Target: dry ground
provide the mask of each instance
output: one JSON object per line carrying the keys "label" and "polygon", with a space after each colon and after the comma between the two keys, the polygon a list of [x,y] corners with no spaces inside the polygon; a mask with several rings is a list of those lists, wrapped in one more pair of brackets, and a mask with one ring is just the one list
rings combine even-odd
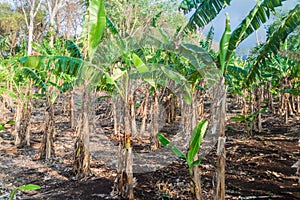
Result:
{"label": "dry ground", "polygon": [[[55,143],[56,156],[52,161],[32,161],[38,150],[42,134],[43,117],[41,112],[34,111],[32,143],[30,147],[19,149],[13,145],[13,137],[8,129],[0,132],[0,199],[7,199],[11,190],[18,186],[30,183],[41,185],[41,190],[32,192],[17,192],[17,199],[117,199],[119,198],[110,196],[116,175],[116,171],[107,167],[101,160],[92,160],[91,164],[93,176],[83,180],[75,180],[72,173],[73,143],[75,136],[70,128],[65,115],[59,109],[56,114],[57,139]],[[281,199],[292,200],[300,199],[300,185],[296,173],[296,169],[291,167],[300,157],[300,128],[299,119],[294,118],[286,127],[278,118],[265,118],[264,132],[249,138],[245,136],[242,125],[228,122],[227,138],[226,195],[227,199]],[[169,166],[150,173],[135,174],[136,181],[135,192],[136,199],[190,199],[188,170],[183,161],[177,160]],[[212,199],[213,191],[215,175],[215,161],[214,150],[206,156],[201,167],[204,199]],[[104,129],[108,134],[112,132],[112,123],[106,123]]]}

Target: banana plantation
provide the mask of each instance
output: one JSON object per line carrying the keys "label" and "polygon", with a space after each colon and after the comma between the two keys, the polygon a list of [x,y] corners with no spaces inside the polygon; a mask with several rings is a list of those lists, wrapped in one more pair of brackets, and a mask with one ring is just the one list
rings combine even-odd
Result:
{"label": "banana plantation", "polygon": [[[300,0],[264,0],[254,1],[250,4],[235,0],[160,0],[156,1],[144,0],[2,0],[0,4],[0,199],[181,199],[197,200],[252,199],[300,199]],[[224,12],[233,5],[249,9],[235,24],[236,16]],[[247,53],[240,51],[240,45],[254,37],[253,47],[247,47]],[[263,36],[258,35],[262,29],[267,31]],[[214,23],[217,18],[222,19],[220,24]],[[216,37],[221,26],[221,38]]]}

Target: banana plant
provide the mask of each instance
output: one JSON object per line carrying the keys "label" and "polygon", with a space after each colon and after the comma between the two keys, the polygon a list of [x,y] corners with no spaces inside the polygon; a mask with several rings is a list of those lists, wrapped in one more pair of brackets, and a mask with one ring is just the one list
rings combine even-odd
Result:
{"label": "banana plant", "polygon": [[9,200],[13,200],[15,196],[18,191],[29,191],[38,190],[42,188],[38,185],[32,184],[26,184],[28,185],[23,185],[16,188],[12,191],[10,195]]}
{"label": "banana plant", "polygon": [[[5,106],[5,103],[10,110],[15,110],[14,101],[16,102],[16,110],[14,118],[15,126],[11,129],[12,133],[15,137],[15,144],[20,147],[22,147],[26,145],[30,145],[30,129],[27,127],[30,122],[30,99],[34,97],[31,95],[29,90],[30,86],[30,80],[24,76],[24,75],[21,71],[22,68],[19,65],[19,58],[23,56],[25,52],[24,49],[21,48],[17,54],[13,55],[8,54],[4,57],[0,57],[1,67],[2,72],[0,76],[0,95],[3,99],[3,110]],[[7,51],[5,45],[2,50],[5,52]],[[5,115],[2,116],[5,118]]]}
{"label": "banana plant", "polygon": [[[283,1],[277,0],[276,1],[270,0],[266,0],[262,1],[258,1],[253,8],[236,29],[231,32],[230,25],[229,16],[226,16],[226,26],[220,44],[220,51],[218,60],[216,62],[217,66],[221,69],[223,75],[225,76],[229,62],[232,58],[237,47],[243,41],[269,19],[271,13],[275,12],[275,8],[281,6]],[[230,3],[230,1],[222,0],[205,0],[198,3],[190,4],[193,6],[180,8],[187,12],[191,11],[191,7],[197,9],[193,13],[187,26],[186,29],[190,30],[194,30],[198,27],[203,27],[216,17],[221,10]],[[259,74],[258,67],[264,59],[267,52],[274,52],[275,54],[279,42],[286,38],[289,33],[297,27],[297,22],[299,21],[299,17],[296,11],[292,11],[288,18],[288,25],[281,26],[280,31],[273,35],[272,43],[267,42],[265,48],[262,48],[260,56],[258,56],[249,75],[252,81]],[[221,153],[218,158],[217,177],[217,185],[215,195],[216,193],[215,199],[225,199],[225,158]],[[225,89],[223,94],[215,96],[214,98],[220,100],[226,95]],[[225,136],[224,128],[219,129],[224,131],[219,133],[220,138]],[[220,87],[225,87],[224,81],[220,80]],[[225,118],[225,111],[220,116],[220,118]],[[220,108],[225,108],[225,101],[223,99],[223,104]],[[220,126],[224,127],[224,123],[221,119]],[[182,1],[185,2],[189,2],[186,0]],[[223,148],[223,153],[226,153]]]}
{"label": "banana plant", "polygon": [[[167,35],[164,30],[159,27],[149,30],[158,32],[158,39],[152,35],[145,34],[140,42],[130,38],[123,39],[117,34],[116,45],[113,49],[117,49],[120,51],[119,56],[122,60],[118,59],[117,63],[123,63],[122,67],[111,70],[112,73],[107,73],[108,83],[114,85],[115,89],[125,104],[129,104],[128,97],[133,95],[129,92],[133,91],[132,87],[139,87],[132,82],[136,79],[143,80],[142,84],[146,83],[153,88],[154,105],[153,124],[154,129],[152,139],[154,144],[157,139],[158,126],[159,122],[158,93],[160,88],[166,87],[166,83],[172,81],[175,85],[180,86],[183,90],[174,92],[179,94],[183,91],[185,100],[188,104],[191,104],[191,86],[196,78],[195,74],[203,74],[208,73],[209,69],[214,70],[215,66],[211,65],[212,59],[208,53],[202,48],[195,45],[183,43],[176,47],[176,42],[172,42],[172,38]],[[127,115],[124,119],[130,118],[134,121],[133,117]],[[124,145],[129,151],[130,144]],[[113,53],[113,52],[105,50],[105,52]],[[113,26],[111,22],[109,26]],[[113,29],[114,33],[117,29]],[[186,66],[190,65],[190,69]],[[126,140],[126,142],[130,142],[130,140]],[[124,113],[130,113],[129,111]],[[125,138],[130,138],[129,136]]]}
{"label": "banana plant", "polygon": [[[210,63],[213,61],[208,52],[199,46],[183,43],[176,47],[178,48],[172,48],[172,43],[170,44],[171,39],[161,30],[159,30],[162,35],[162,40],[159,38],[150,38],[150,40],[154,41],[159,47],[157,52],[159,56],[155,55],[149,59],[149,63],[157,63],[156,70],[160,71],[161,77],[164,81],[168,80],[174,82],[174,85],[180,85],[180,92],[173,90],[174,94],[178,96],[184,91],[183,102],[185,106],[191,106],[192,110],[194,110],[194,93],[198,85],[198,81],[206,76],[207,80],[207,83],[213,84],[214,82],[208,78],[213,71],[217,76],[216,67]],[[198,157],[189,153],[187,157],[193,179],[193,191],[195,199],[201,199],[201,189],[198,165],[195,164],[199,162],[197,160],[193,165],[191,160]],[[195,126],[194,122],[196,118],[193,111],[191,118],[187,118],[186,114],[182,114],[186,122],[184,125],[186,132],[191,131],[190,125]],[[142,59],[135,59],[135,66],[148,72],[146,66],[150,65],[143,62]],[[183,154],[173,146],[173,150],[178,153],[179,156],[183,158]],[[161,59],[165,52],[167,56],[164,60],[168,60],[162,64]],[[157,82],[153,78],[149,80],[145,79],[149,84]],[[191,137],[194,142],[195,132],[194,130]],[[141,72],[141,78],[145,77]],[[158,139],[163,137],[159,134]],[[156,78],[159,76],[151,76]]]}
{"label": "banana plant", "polygon": [[233,117],[231,117],[231,120],[238,122],[242,122],[245,123],[246,126],[247,134],[250,138],[251,137],[253,136],[253,123],[256,117],[261,113],[267,112],[265,111],[268,109],[264,108],[256,112],[250,113],[249,113],[246,115],[241,114],[237,114],[237,116]]}
{"label": "banana plant", "polygon": [[267,39],[267,40],[262,46],[257,53],[257,58],[256,56],[255,61],[251,68],[250,72],[247,78],[247,83],[249,84],[253,82],[259,77],[261,76],[262,70],[262,69],[267,67],[268,62],[272,57],[278,53],[281,47],[281,44],[285,42],[286,38],[298,27],[299,27],[300,21],[299,16],[300,18],[300,5],[296,5],[294,9],[290,10],[288,14],[284,17],[281,24]]}
{"label": "banana plant", "polygon": [[193,129],[189,144],[189,148],[186,154],[184,153],[177,147],[168,139],[161,133],[158,133],[158,139],[162,145],[166,147],[168,146],[170,147],[172,152],[178,157],[182,159],[184,159],[188,166],[192,182],[192,186],[191,190],[194,194],[193,193],[195,199],[202,199],[200,191],[201,185],[199,181],[200,181],[197,177],[197,172],[193,171],[195,166],[200,166],[202,160],[198,158],[198,156],[203,138],[207,129],[208,123],[205,119],[204,121],[200,121],[194,129]]}
{"label": "banana plant", "polygon": [[[292,76],[291,71],[295,72],[299,71],[299,64],[291,62],[290,63],[291,59],[282,58],[278,55],[281,49],[286,51],[287,41],[288,36],[295,30],[299,27],[300,21],[300,6],[296,5],[293,9],[288,12],[283,18],[280,25],[268,36],[267,40],[261,47],[257,53],[257,55],[248,75],[246,81],[248,85],[254,82],[258,79],[263,78],[264,72],[270,68],[269,66],[274,67],[280,69],[275,71],[275,73],[272,73],[271,76],[277,76],[286,75],[290,74],[292,79],[293,75]],[[292,88],[292,90],[289,89],[289,86],[287,86],[287,76],[282,80],[285,80],[285,85],[282,91],[284,93],[283,96],[285,107],[289,107],[290,114],[293,114],[288,98],[289,94],[285,91],[292,92],[298,91]],[[288,113],[286,110],[285,115],[285,121],[288,122]],[[298,81],[296,77],[296,85]],[[276,82],[281,84],[281,81]],[[281,71],[284,73],[277,73]]]}
{"label": "banana plant", "polygon": [[188,25],[189,29],[195,29],[197,25],[199,27],[203,27],[210,22],[218,15],[221,10],[230,5],[231,0],[198,0],[194,1],[188,0],[182,0],[180,5],[179,8],[181,11],[182,9],[185,14],[192,12],[193,12],[189,20],[189,21]]}
{"label": "banana plant", "polygon": [[[49,107],[48,111],[53,112],[53,104],[59,91],[64,91],[67,89],[72,89],[76,80],[77,84],[82,84],[84,88],[82,106],[83,110],[81,118],[82,124],[78,125],[83,132],[78,133],[78,138],[73,169],[77,176],[88,176],[90,173],[90,152],[87,144],[89,135],[89,118],[88,114],[90,109],[89,104],[90,99],[89,96],[93,90],[99,74],[98,70],[94,70],[95,67],[92,63],[106,25],[106,18],[104,4],[104,0],[90,0],[85,2],[88,7],[85,17],[84,25],[81,37],[83,42],[83,52],[78,48],[76,44],[70,41],[66,44],[68,53],[67,55],[59,51],[53,51],[44,44],[42,54],[42,56],[32,56],[26,57],[21,60],[24,66],[24,72],[35,81],[35,83],[41,87],[47,95]],[[51,129],[51,132],[44,136],[44,143],[47,143],[45,150],[41,150],[40,152],[45,152],[46,158],[50,158],[54,154],[51,147],[53,142],[52,137],[55,129]],[[46,78],[48,71],[51,75],[50,79]],[[49,113],[50,118],[53,122],[53,114]],[[65,80],[62,85],[61,80]],[[39,157],[43,153],[39,153]],[[39,48],[37,44],[36,48]]]}
{"label": "banana plant", "polygon": [[[55,128],[54,112],[56,99],[61,92],[64,92],[73,88],[76,78],[79,73],[83,60],[79,50],[75,43],[68,41],[56,40],[54,47],[50,47],[46,39],[45,39],[42,45],[34,43],[35,49],[41,53],[41,56],[30,56],[21,58],[20,61],[23,66],[22,70],[24,75],[31,79],[43,92],[45,94],[47,101],[47,108],[48,116],[42,140],[42,144],[38,154],[35,159],[45,158],[47,160],[51,158],[54,154],[53,144],[56,131]],[[68,55],[64,55],[66,51]],[[71,57],[76,56],[78,57]]]}

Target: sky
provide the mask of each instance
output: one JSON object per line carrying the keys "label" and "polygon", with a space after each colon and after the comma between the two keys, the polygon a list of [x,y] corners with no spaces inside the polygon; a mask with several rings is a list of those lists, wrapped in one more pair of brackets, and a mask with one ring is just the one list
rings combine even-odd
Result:
{"label": "sky", "polygon": [[[227,12],[229,15],[231,23],[231,30],[234,30],[255,5],[256,1],[254,0],[232,0],[231,5],[222,10],[219,14],[210,24],[205,27],[204,32],[208,32],[212,24],[214,27],[215,34],[214,36],[214,40],[218,42],[219,42],[222,36],[225,26],[225,13]],[[244,52],[253,47],[256,46],[256,37],[254,32],[253,34],[239,45],[238,50]],[[294,8],[296,4],[300,4],[300,0],[286,0],[280,8],[280,10],[289,10]],[[266,32],[265,25],[263,25],[257,32],[258,40],[261,42],[265,41],[266,37]],[[266,23],[269,24],[271,23]]]}

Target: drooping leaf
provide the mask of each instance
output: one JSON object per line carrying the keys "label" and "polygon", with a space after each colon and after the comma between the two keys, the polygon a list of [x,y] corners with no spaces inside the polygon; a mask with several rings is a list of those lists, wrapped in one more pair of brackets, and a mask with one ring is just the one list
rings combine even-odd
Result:
{"label": "drooping leaf", "polygon": [[186,157],[184,153],[172,143],[161,133],[158,133],[157,136],[160,143],[164,146],[165,146],[165,147],[170,145],[171,146],[171,150],[174,154],[180,158],[181,158],[185,159]]}
{"label": "drooping leaf", "polygon": [[9,199],[12,200],[14,199],[14,197],[18,190],[37,190],[41,188],[39,185],[31,184],[26,184],[28,185],[24,185],[14,189],[11,193]]}
{"label": "drooping leaf", "polygon": [[21,57],[20,61],[23,65],[23,66],[31,68],[37,69],[44,66],[43,64],[45,60],[46,56],[27,56],[22,58]]}
{"label": "drooping leaf", "polygon": [[29,184],[21,186],[18,188],[21,190],[37,190],[41,188],[39,185],[32,184]]}
{"label": "drooping leaf", "polygon": [[89,53],[90,57],[93,57],[95,51],[101,40],[106,24],[106,16],[105,11],[104,0],[91,0],[90,4],[89,5],[89,36],[88,34],[89,40]]}
{"label": "drooping leaf", "polygon": [[106,20],[107,26],[112,34],[116,34],[119,35],[119,30],[118,29],[110,19],[107,15],[106,17]]}
{"label": "drooping leaf", "polygon": [[163,146],[167,146],[171,144],[171,143],[162,133],[158,133],[157,135],[158,139]]}
{"label": "drooping leaf", "polygon": [[186,155],[178,148],[174,145],[172,145],[171,150],[177,157],[184,159],[186,159]]}
{"label": "drooping leaf", "polygon": [[161,69],[164,74],[170,79],[176,82],[177,84],[182,85],[186,83],[186,78],[181,74],[174,69],[169,66],[161,66]]}
{"label": "drooping leaf", "polygon": [[[77,75],[80,70],[81,65],[82,66],[83,62],[84,61],[80,58],[59,55],[59,56],[54,55],[54,56],[50,55],[48,56],[29,56],[21,58],[20,61],[23,65],[24,66],[31,69],[35,69],[47,71],[51,71],[54,74],[59,75],[62,73],[68,74],[73,76],[77,76]],[[54,64],[54,69],[53,67]]]}
{"label": "drooping leaf", "polygon": [[199,122],[192,132],[192,135],[190,141],[190,146],[187,156],[187,160],[189,167],[192,164],[195,157],[199,152],[201,143],[205,133],[208,125],[208,121],[204,120],[204,121]]}
{"label": "drooping leaf", "polygon": [[201,164],[201,160],[199,159],[197,160],[192,162],[191,166],[189,167],[198,166]]}
{"label": "drooping leaf", "polygon": [[266,22],[269,18],[271,12],[275,12],[275,8],[281,6],[283,1],[286,1],[284,0],[264,0],[264,1],[260,3],[259,0],[253,9],[250,12],[243,20],[236,29],[232,32],[231,37],[229,43],[228,50],[226,56],[226,60],[230,60],[234,52],[240,43],[256,30],[260,28],[262,24]]}
{"label": "drooping leaf", "polygon": [[10,120],[5,123],[11,125],[15,124],[15,121],[14,120]]}
{"label": "drooping leaf", "polygon": [[247,76],[248,72],[247,70],[239,66],[229,65],[227,67],[227,71],[235,76],[242,76],[242,78],[245,78]]}
{"label": "drooping leaf", "polygon": [[189,12],[193,10],[191,9],[196,9],[189,19],[189,22],[186,28],[195,30],[197,26],[200,28],[204,27],[206,25],[214,19],[224,7],[230,5],[231,0],[202,0],[192,4],[188,2],[190,0],[183,0],[180,8],[186,12]]}
{"label": "drooping leaf", "polygon": [[208,33],[206,37],[206,40],[204,44],[204,48],[207,50],[210,50],[211,48],[212,43],[214,39],[214,26],[211,26]]}
{"label": "drooping leaf", "polygon": [[242,116],[244,117],[231,117],[230,119],[237,122],[242,122],[246,120],[246,116]]}
{"label": "drooping leaf", "polygon": [[83,56],[80,49],[77,45],[77,44],[70,40],[66,40],[67,49],[69,54],[70,54],[71,57],[83,59]]}
{"label": "drooping leaf", "polygon": [[253,82],[255,81],[257,76],[260,76],[260,66],[266,66],[268,61],[272,55],[276,55],[280,48],[280,46],[286,39],[290,33],[291,33],[299,26],[300,22],[300,6],[299,4],[295,6],[295,8],[290,11],[287,16],[283,19],[282,23],[277,30],[275,30],[271,36],[267,38],[267,40],[260,49],[254,63],[251,68],[248,76],[246,81],[248,85]]}
{"label": "drooping leaf", "polygon": [[48,91],[48,88],[44,81],[41,77],[42,76],[39,76],[38,72],[36,72],[31,69],[27,67],[24,67],[22,70],[25,76],[26,76],[32,79],[36,84],[38,86],[44,90],[44,91]]}

